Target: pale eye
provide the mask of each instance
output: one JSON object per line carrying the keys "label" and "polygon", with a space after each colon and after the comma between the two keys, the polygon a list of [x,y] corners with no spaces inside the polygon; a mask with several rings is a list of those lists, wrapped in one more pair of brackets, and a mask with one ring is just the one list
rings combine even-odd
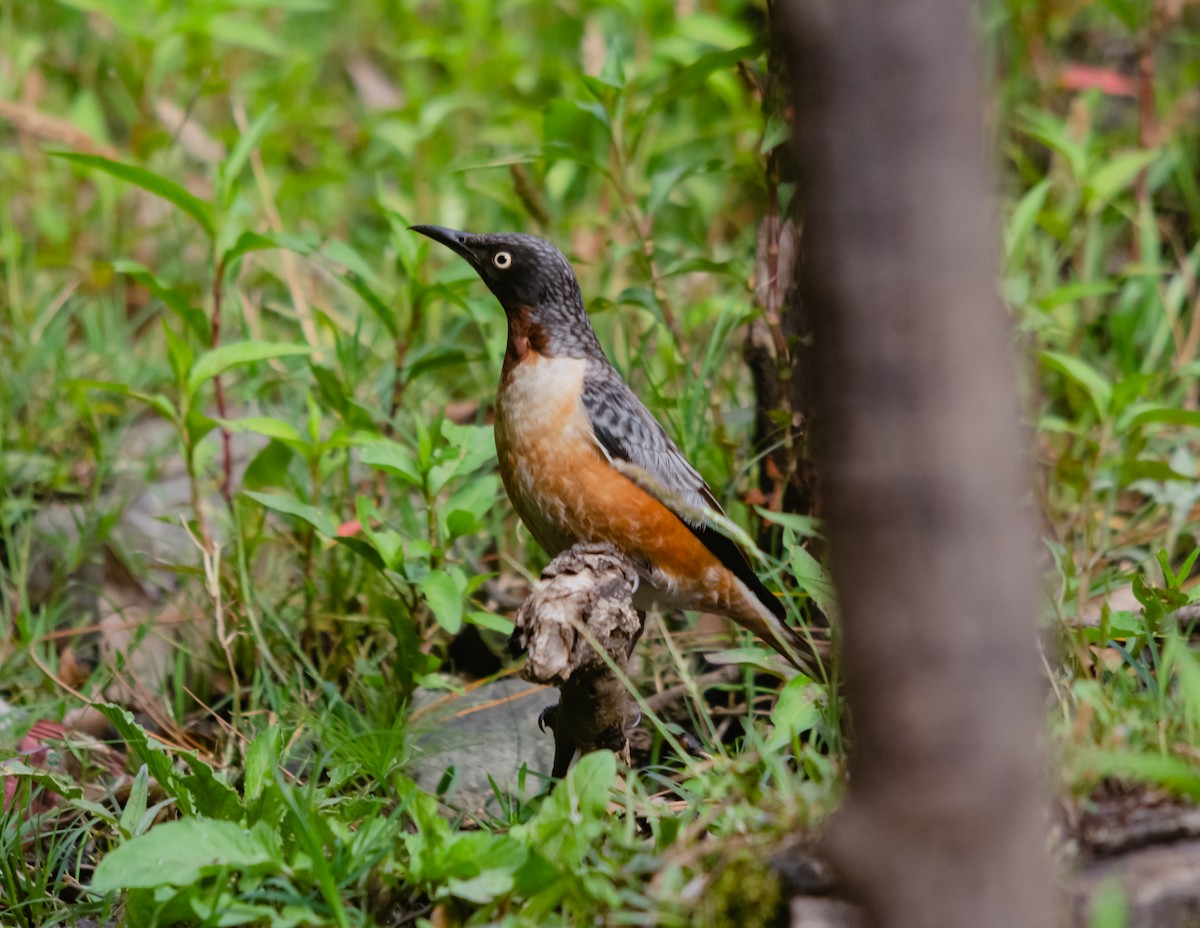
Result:
{"label": "pale eye", "polygon": [[493,263],[497,268],[502,270],[507,269],[512,265],[512,255],[506,251],[498,251],[493,258]]}

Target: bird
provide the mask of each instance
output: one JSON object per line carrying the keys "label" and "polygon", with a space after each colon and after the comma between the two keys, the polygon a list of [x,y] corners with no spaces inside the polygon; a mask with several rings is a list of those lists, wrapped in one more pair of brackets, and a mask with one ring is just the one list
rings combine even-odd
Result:
{"label": "bird", "polygon": [[706,611],[727,616],[776,649],[795,666],[803,668],[799,655],[812,655],[811,645],[785,621],[785,606],[762,582],[737,544],[702,518],[706,509],[724,515],[715,494],[608,360],[587,314],[575,271],[566,256],[549,241],[525,233],[470,233],[433,225],[416,225],[409,228],[452,250],[472,267],[500,303],[507,317],[507,339],[495,407],[495,439],[500,475],[512,505],[534,539],[552,557],[580,542],[609,542],[631,560],[641,577],[633,602],[640,612],[654,608]]}

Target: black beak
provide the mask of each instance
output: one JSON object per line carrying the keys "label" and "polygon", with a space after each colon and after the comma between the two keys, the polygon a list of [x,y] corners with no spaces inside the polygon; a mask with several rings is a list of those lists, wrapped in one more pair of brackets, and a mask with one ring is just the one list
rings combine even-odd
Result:
{"label": "black beak", "polygon": [[449,248],[474,266],[477,264],[476,257],[466,241],[471,237],[467,233],[433,225],[413,225],[410,229],[424,235]]}

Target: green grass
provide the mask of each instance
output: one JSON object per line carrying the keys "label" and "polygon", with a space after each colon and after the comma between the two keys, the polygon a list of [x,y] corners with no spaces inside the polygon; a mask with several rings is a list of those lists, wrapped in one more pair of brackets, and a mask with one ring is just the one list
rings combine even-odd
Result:
{"label": "green grass", "polygon": [[[502,592],[544,564],[502,495],[487,416],[504,348],[504,316],[469,270],[406,229],[414,222],[545,234],[573,257],[601,342],[742,525],[753,525],[752,393],[740,358],[745,323],[753,317],[754,240],[769,194],[767,157],[785,125],[754,88],[765,64],[764,11],[736,2],[701,3],[692,17],[666,2],[459,4],[45,0],[0,8],[0,102],[0,199],[0,698],[0,756],[9,756],[36,719],[62,719],[87,697],[104,707],[130,775],[113,776],[98,745],[57,743],[47,769],[0,760],[16,800],[0,821],[0,906],[6,925],[68,924],[86,915],[127,924],[369,924],[440,915],[474,924],[690,924],[699,906],[711,923],[770,924],[779,886],[749,878],[789,831],[815,826],[836,805],[843,773],[841,703],[835,688],[798,678],[780,692],[748,665],[721,702],[756,710],[734,723],[714,703],[693,705],[688,723],[713,755],[706,763],[658,753],[649,769],[617,772],[608,756],[592,756],[548,799],[531,772],[522,797],[452,820],[412,780],[428,718],[411,714],[413,694],[453,690],[446,655],[469,624],[500,654],[510,623]],[[1200,320],[1200,128],[1192,113],[1200,26],[1194,17],[1153,27],[1139,2],[1066,9],[1026,0],[995,0],[982,20],[997,81],[988,123],[999,155],[1003,232],[1000,285],[1017,333],[1046,549],[1047,715],[1062,793],[1076,797],[1114,778],[1200,795],[1200,659],[1169,614],[1192,599]],[[105,651],[112,630],[97,621],[125,571],[123,617],[133,625],[174,605],[193,625],[154,677]],[[1063,88],[1057,76],[1071,62],[1121,70],[1136,47],[1154,50],[1154,127],[1126,97]],[[131,492],[160,484],[178,461],[178,503],[149,535],[171,539],[169,558],[147,555],[117,523]],[[695,677],[679,624],[648,631],[637,680],[643,692]],[[771,570],[802,574],[792,609],[823,593],[791,527],[778,529]],[[224,499],[222,428],[229,430],[245,474]],[[68,506],[73,530],[47,534],[43,513]],[[29,803],[52,794],[58,805],[31,818]],[[138,445],[154,428],[158,452]]]}

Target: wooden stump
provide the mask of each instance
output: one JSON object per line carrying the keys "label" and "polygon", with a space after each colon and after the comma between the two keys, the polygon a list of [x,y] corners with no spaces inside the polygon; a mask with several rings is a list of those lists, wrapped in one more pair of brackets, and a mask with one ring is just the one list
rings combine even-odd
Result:
{"label": "wooden stump", "polygon": [[623,669],[643,629],[644,618],[631,604],[640,579],[633,563],[610,544],[577,544],[555,558],[543,572],[541,581],[518,610],[512,642],[517,650],[528,654],[522,677],[530,681],[559,687],[560,703],[543,711],[538,724],[552,728],[555,742],[554,778],[564,777],[575,753],[609,748],[628,764],[629,757],[626,731],[638,722],[639,713],[620,678],[592,645],[602,648],[616,668]]}

